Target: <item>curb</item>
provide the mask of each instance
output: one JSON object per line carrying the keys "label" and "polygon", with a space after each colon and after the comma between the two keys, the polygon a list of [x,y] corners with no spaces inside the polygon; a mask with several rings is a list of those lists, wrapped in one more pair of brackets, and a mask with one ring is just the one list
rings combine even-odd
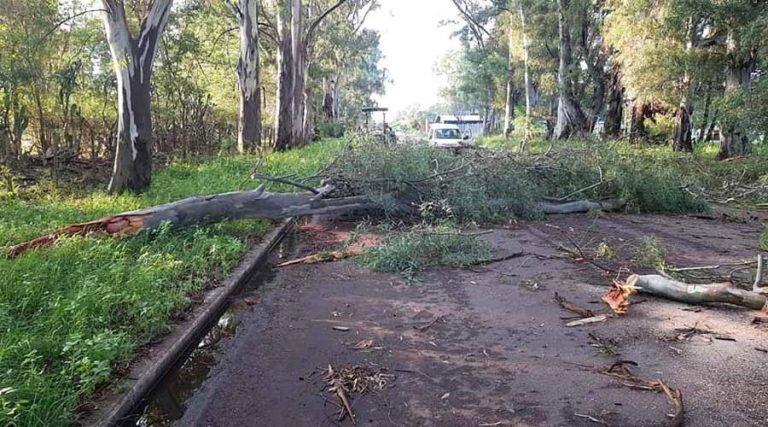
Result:
{"label": "curb", "polygon": [[161,382],[169,370],[184,358],[192,348],[208,331],[213,325],[213,321],[219,317],[229,305],[230,298],[242,288],[265,262],[272,251],[282,240],[294,224],[294,218],[288,218],[280,223],[276,228],[265,235],[262,243],[248,252],[235,270],[227,277],[212,301],[206,303],[202,311],[182,333],[177,337],[156,361],[151,362],[150,366],[142,373],[140,377],[98,421],[96,425],[105,426],[119,426],[131,419],[138,407],[145,402],[147,398]]}

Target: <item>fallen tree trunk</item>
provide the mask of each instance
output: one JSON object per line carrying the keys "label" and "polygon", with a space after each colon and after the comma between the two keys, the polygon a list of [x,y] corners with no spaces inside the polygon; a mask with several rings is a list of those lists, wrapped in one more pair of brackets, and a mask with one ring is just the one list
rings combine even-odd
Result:
{"label": "fallen tree trunk", "polygon": [[681,302],[693,304],[711,303],[716,302],[733,304],[756,310],[768,311],[768,299],[765,295],[737,288],[729,283],[701,284],[688,284],[658,275],[632,275],[627,279],[626,284],[635,287],[641,292]]}
{"label": "fallen tree trunk", "polygon": [[603,201],[597,202],[586,200],[582,200],[569,202],[559,203],[544,201],[538,203],[539,208],[546,214],[561,214],[582,213],[595,210],[612,211],[622,208],[627,203],[620,199],[610,199]]}
{"label": "fallen tree trunk", "polygon": [[[297,193],[271,193],[264,191],[263,187],[250,191],[242,191],[205,196],[196,196],[170,203],[139,210],[117,214],[86,223],[69,225],[37,238],[8,248],[5,253],[10,257],[15,257],[29,250],[51,246],[63,237],[99,233],[115,236],[133,235],[142,231],[156,229],[160,224],[167,223],[174,227],[199,226],[221,221],[251,218],[264,218],[277,219],[295,216],[332,214],[346,212],[380,210],[384,205],[393,206],[404,212],[413,210],[412,204],[390,195],[374,200],[366,196],[357,196],[322,199],[335,188],[329,185],[309,192]],[[586,212],[593,210],[617,210],[625,204],[622,200],[614,199],[600,202],[595,202],[584,200],[560,203],[548,201],[539,202],[539,206],[545,214],[564,214]]]}
{"label": "fallen tree trunk", "polygon": [[313,214],[326,214],[378,208],[379,204],[366,197],[359,196],[331,199],[321,199],[334,188],[327,185],[313,193],[271,193],[264,191],[263,187],[256,190],[235,192],[206,196],[196,196],[174,202],[145,209],[118,214],[82,224],[73,224],[27,242],[10,247],[7,251],[7,256],[14,257],[28,250],[50,246],[63,237],[99,233],[115,236],[135,234],[142,231],[156,229],[160,224],[168,223],[173,227],[182,227],[208,224],[225,220],[232,220],[250,218],[267,218],[274,219]]}

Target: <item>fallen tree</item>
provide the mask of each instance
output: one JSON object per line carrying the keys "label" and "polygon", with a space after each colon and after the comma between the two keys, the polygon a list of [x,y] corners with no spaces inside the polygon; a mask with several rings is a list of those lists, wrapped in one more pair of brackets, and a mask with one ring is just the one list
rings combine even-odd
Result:
{"label": "fallen tree", "polygon": [[762,294],[738,288],[729,283],[697,284],[689,284],[659,275],[635,275],[630,276],[626,281],[626,285],[635,288],[639,291],[664,298],[691,304],[716,303],[727,303],[741,306],[756,310],[768,311],[768,298]]}
{"label": "fallen tree", "polygon": [[327,194],[333,190],[333,186],[326,186],[312,192],[298,193],[274,193],[266,192],[263,187],[255,190],[191,197],[174,202],[134,211],[117,214],[86,223],[70,225],[56,230],[51,233],[11,247],[7,249],[7,255],[11,257],[17,256],[28,250],[50,246],[63,237],[100,233],[113,236],[133,235],[142,231],[153,230],[165,222],[174,227],[183,227],[203,225],[221,221],[251,218],[265,218],[274,219],[313,214],[327,214],[377,208],[378,204],[363,196],[346,197],[333,199],[322,199]]}

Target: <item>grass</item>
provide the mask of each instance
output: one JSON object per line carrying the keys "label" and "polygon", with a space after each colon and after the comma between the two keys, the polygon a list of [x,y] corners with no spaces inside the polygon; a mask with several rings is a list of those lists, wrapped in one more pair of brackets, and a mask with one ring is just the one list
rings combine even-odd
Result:
{"label": "grass", "polygon": [[358,258],[359,265],[378,271],[409,274],[420,271],[430,267],[440,266],[459,267],[471,265],[490,259],[490,247],[486,241],[476,236],[462,234],[454,228],[443,226],[438,227],[416,228],[407,232],[393,235],[382,246],[369,249],[364,255]]}
{"label": "grass", "polygon": [[[138,347],[167,331],[169,322],[191,304],[194,294],[228,273],[248,249],[250,240],[268,230],[271,223],[261,220],[244,220],[185,230],[162,229],[130,238],[106,239],[79,237],[66,239],[54,247],[30,252],[15,259],[0,259],[0,367],[0,425],[45,426],[71,425],[77,421],[77,408],[133,358]],[[254,188],[259,184],[248,179],[256,164],[262,173],[276,175],[294,174],[308,176],[316,173],[342,150],[343,140],[328,140],[299,150],[268,155],[261,159],[251,156],[216,157],[175,164],[158,172],[149,191],[142,195],[111,196],[99,191],[67,190],[44,184],[19,196],[0,199],[0,246],[21,242],[68,223],[87,221],[110,214],[159,204],[188,196]],[[282,185],[268,184],[272,191],[295,191]]]}

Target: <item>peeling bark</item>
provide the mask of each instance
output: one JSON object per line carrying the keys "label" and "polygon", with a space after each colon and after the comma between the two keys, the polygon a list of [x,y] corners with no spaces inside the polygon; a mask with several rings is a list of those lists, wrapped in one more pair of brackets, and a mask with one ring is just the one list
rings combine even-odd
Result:
{"label": "peeling bark", "polygon": [[130,33],[123,3],[117,0],[101,0],[105,10],[104,19],[106,32],[117,80],[118,112],[117,146],[112,177],[109,186],[109,193],[121,193],[125,191],[141,192],[150,186],[152,168],[151,161],[152,130],[151,113],[151,82],[152,68],[159,41],[169,16],[172,0],[155,0],[141,23],[138,38],[134,38]]}
{"label": "peeling bark", "polygon": [[293,123],[293,71],[292,38],[290,25],[291,5],[287,0],[282,0],[277,15],[277,30],[279,38],[277,50],[277,63],[278,73],[275,128],[275,149],[282,152],[292,145]]}
{"label": "peeling bark", "polygon": [[258,24],[259,8],[259,0],[240,0],[236,2],[229,0],[224,0],[227,6],[237,19],[240,35],[240,55],[237,67],[237,73],[240,92],[240,100],[238,124],[238,152],[244,153],[258,147],[261,141],[261,98],[259,44]]}
{"label": "peeling bark", "polygon": [[6,252],[9,257],[17,256],[29,250],[51,246],[63,237],[98,233],[114,236],[132,235],[147,230],[153,230],[165,222],[174,227],[184,227],[204,225],[225,220],[232,220],[248,218],[266,218],[277,219],[310,214],[326,214],[371,209],[380,206],[366,197],[359,196],[324,200],[322,197],[334,188],[326,186],[313,193],[270,193],[260,189],[189,198],[166,204],[140,210],[118,214],[82,224],[74,224],[57,230],[50,234],[8,248]]}

